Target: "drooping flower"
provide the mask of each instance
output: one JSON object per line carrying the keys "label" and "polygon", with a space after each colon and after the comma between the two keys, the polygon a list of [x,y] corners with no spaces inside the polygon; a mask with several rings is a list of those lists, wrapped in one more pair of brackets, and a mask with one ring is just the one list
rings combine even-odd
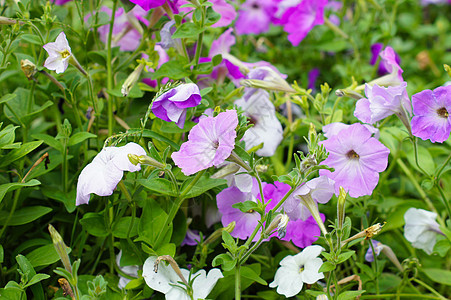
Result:
{"label": "drooping flower", "polygon": [[439,227],[439,225],[436,221],[437,215],[435,212],[431,212],[426,210],[414,208],[409,208],[406,212],[404,216],[405,223],[404,230],[404,235],[407,240],[412,243],[412,246],[419,249],[423,249],[426,253],[431,254],[436,242],[436,238],[437,234],[443,234]]}
{"label": "drooping flower", "polygon": [[201,100],[202,100],[198,86],[193,83],[185,83],[187,84],[182,84],[164,93],[154,100],[152,107],[152,112],[159,118],[168,122],[175,122],[179,128],[183,128],[186,118],[187,108],[194,107],[200,104]]}
{"label": "drooping flower", "polygon": [[122,179],[124,171],[135,172],[140,170],[140,164],[133,165],[128,158],[128,154],[134,154],[140,156],[146,154],[145,150],[139,145],[135,143],[129,143],[121,147],[106,147],[94,158],[92,162],[83,169],[78,179],[77,188],[76,205],[87,204],[90,198],[90,194],[93,193],[99,196],[107,196],[111,195],[119,182]]}
{"label": "drooping flower", "polygon": [[142,275],[147,285],[154,290],[164,293],[166,300],[180,300],[203,299],[207,298],[219,279],[224,277],[223,276],[220,270],[216,268],[210,270],[207,274],[204,270],[200,270],[194,274],[190,274],[188,270],[184,269],[180,269],[182,276],[187,279],[187,283],[193,280],[192,287],[192,299],[186,291],[186,287],[180,283],[180,278],[174,270],[170,266],[166,266],[163,262],[159,264],[157,273],[154,270],[154,265],[157,259],[157,256],[151,256],[144,263]]}
{"label": "drooping flower", "polygon": [[388,162],[389,149],[372,136],[372,133],[363,125],[356,123],[340,131],[335,135],[322,142],[329,154],[328,158],[320,164],[335,168],[334,173],[327,170],[319,170],[320,176],[326,176],[335,181],[335,192],[338,196],[340,185],[348,192],[351,197],[357,197],[365,195],[371,195],[379,180],[379,173],[386,169]]}
{"label": "drooping flower", "polygon": [[241,35],[246,34],[259,34],[268,32],[272,17],[276,9],[275,2],[272,0],[247,0],[242,4],[238,13],[238,18],[235,24],[236,28],[237,34]]}
{"label": "drooping flower", "polygon": [[441,86],[432,91],[430,90],[425,90],[412,96],[412,101],[414,116],[411,123],[412,129],[412,134],[424,140],[431,140],[432,143],[439,142],[441,143],[448,139],[451,129],[451,119],[450,115],[451,109],[451,86]]}
{"label": "drooping flower", "polygon": [[177,50],[179,54],[184,54],[183,46],[180,38],[174,38],[172,37],[176,30],[175,24],[175,20],[170,20],[172,21],[167,22],[162,28],[160,32],[161,41],[157,44],[159,45],[165,50],[170,50],[168,49],[173,48]]}
{"label": "drooping flower", "polygon": [[372,86],[365,84],[365,93],[366,97],[359,100],[356,104],[356,108],[354,114],[359,120],[365,123],[373,124],[395,113],[400,119],[404,120],[404,124],[409,124],[407,113],[411,114],[411,106],[409,98],[406,91],[407,83],[404,82],[398,86],[382,87],[376,84]]}
{"label": "drooping flower", "polygon": [[[371,49],[372,55],[370,62],[371,65],[375,65],[380,55],[381,61],[378,68],[378,75],[382,76],[391,72],[392,70],[392,65],[396,65],[400,68],[399,66],[400,62],[400,57],[391,47],[387,50],[382,53],[382,50],[384,46],[382,43],[376,43],[371,45]],[[394,61],[392,60],[394,55]]]}
{"label": "drooping flower", "polygon": [[[376,256],[380,256],[379,255],[383,248],[383,244],[381,242],[372,239],[371,242],[373,245]],[[365,255],[365,260],[369,262],[373,262],[374,260],[373,250],[372,249],[370,245]]]}
{"label": "drooping flower", "polygon": [[61,32],[56,38],[55,42],[51,42],[44,45],[43,48],[48,52],[49,56],[45,61],[44,65],[47,69],[51,70],[55,70],[56,73],[63,73],[67,69],[72,53],[64,32]]}
{"label": "drooping flower", "polygon": [[324,8],[329,0],[303,0],[302,2],[285,10],[281,18],[280,23],[284,25],[284,29],[288,34],[288,39],[295,47],[304,39],[314,26],[324,24]]}
{"label": "drooping flower", "polygon": [[[300,219],[296,220],[289,220],[286,230],[286,235],[282,240],[291,241],[298,247],[303,248],[307,247],[313,244],[318,238],[321,234],[320,228],[314,218],[311,216],[304,220]],[[325,221],[325,214],[319,214],[323,222]]]}
{"label": "drooping flower", "polygon": [[280,262],[280,266],[275,275],[274,281],[269,284],[269,287],[273,288],[277,287],[276,292],[287,297],[291,297],[297,295],[302,289],[304,283],[308,284],[312,284],[325,277],[323,273],[318,271],[323,262],[321,258],[318,257],[324,249],[320,246],[315,245],[306,247],[303,251],[293,256],[291,255],[287,256]]}
{"label": "drooping flower", "polygon": [[263,143],[263,147],[257,150],[256,154],[260,156],[273,156],[283,137],[283,131],[282,126],[276,116],[275,111],[275,107],[269,99],[269,92],[258,88],[248,99],[242,98],[236,101],[235,104],[243,109],[245,114],[254,126],[248,129],[243,136],[243,140],[246,145],[245,149],[248,150]]}
{"label": "drooping flower", "polygon": [[192,128],[188,136],[188,141],[182,144],[180,150],[172,154],[172,158],[177,166],[179,166],[185,175],[191,175],[201,170],[206,169],[212,166],[217,166],[224,162],[230,155],[235,146],[236,130],[238,123],[237,111],[233,110],[229,110],[219,114],[215,117],[209,117],[199,120],[199,123]]}

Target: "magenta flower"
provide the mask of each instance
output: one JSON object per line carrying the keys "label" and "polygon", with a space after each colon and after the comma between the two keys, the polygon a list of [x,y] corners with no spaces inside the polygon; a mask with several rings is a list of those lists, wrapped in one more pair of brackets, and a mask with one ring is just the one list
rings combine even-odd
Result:
{"label": "magenta flower", "polygon": [[439,142],[441,143],[448,139],[451,129],[451,119],[449,114],[451,111],[451,86],[441,86],[432,91],[430,90],[425,90],[412,96],[412,100],[414,115],[411,122],[412,130],[412,134],[424,140],[431,140],[432,143]]}
{"label": "magenta flower", "polygon": [[73,1],[71,0],[55,0],[50,2],[54,2],[54,4],[58,5],[62,5],[68,2]]}
{"label": "magenta flower", "polygon": [[180,150],[172,154],[172,158],[177,166],[179,166],[184,174],[188,176],[201,170],[206,169],[212,166],[217,166],[224,162],[230,155],[235,146],[236,130],[238,123],[237,111],[233,110],[229,110],[219,114],[215,117],[209,117],[199,120],[199,123],[192,128],[188,136],[188,141],[182,144]]}
{"label": "magenta flower", "polygon": [[[381,76],[391,72],[392,68],[391,70],[390,64],[393,64],[393,61],[391,59],[393,52],[394,54],[394,59],[397,65],[399,66],[400,60],[400,58],[398,54],[394,51],[388,50],[382,57],[382,59],[379,65],[378,72],[379,75]],[[370,62],[371,65],[375,65],[379,57],[384,46],[382,43],[376,43],[371,46],[371,48],[372,56]],[[390,57],[390,59],[386,58]]]}
{"label": "magenta flower", "polygon": [[101,196],[107,196],[111,195],[123,176],[123,171],[135,172],[140,170],[140,164],[136,165],[133,165],[128,158],[128,154],[134,154],[140,156],[146,154],[145,150],[139,145],[135,143],[129,143],[121,147],[106,147],[94,158],[92,162],[85,167],[80,174],[78,179],[77,188],[76,205],[87,204],[89,201],[91,193]]}
{"label": "magenta flower", "polygon": [[177,0],[130,0],[130,2],[131,2],[138,5],[144,9],[144,10],[148,11],[151,9],[162,6],[166,3],[168,3],[168,4],[174,12],[174,13],[178,13],[177,2]]}
{"label": "magenta flower", "polygon": [[[282,240],[291,241],[298,247],[303,248],[307,247],[313,244],[321,235],[321,231],[319,227],[314,218],[310,215],[305,221],[301,219],[295,220],[290,220],[287,226],[286,231],[286,235]],[[323,222],[325,221],[325,214],[319,214]]]}
{"label": "magenta flower", "polygon": [[400,60],[399,56],[398,55],[394,50],[392,47],[388,46],[380,53],[381,60],[382,58],[380,65],[384,67],[386,69],[387,73],[393,74],[393,75],[398,82],[397,84],[398,84],[404,81],[402,75],[403,71],[399,64]]}
{"label": "magenta flower", "polygon": [[327,4],[328,0],[304,0],[295,6],[288,8],[283,14],[281,18],[280,23],[284,25],[284,29],[288,34],[288,39],[295,47],[304,39],[314,26],[324,24],[324,8]]}
{"label": "magenta flower", "polygon": [[199,89],[195,83],[188,83],[186,84],[182,84],[164,93],[154,100],[152,107],[152,112],[159,118],[168,122],[175,122],[179,128],[183,128],[185,121],[187,108],[199,105],[202,100]]}
{"label": "magenta flower", "polygon": [[275,2],[272,0],[247,0],[242,4],[238,13],[238,18],[235,24],[236,28],[237,34],[241,35],[246,34],[258,34],[268,32],[272,17],[276,9]]}
{"label": "magenta flower", "polygon": [[401,117],[405,116],[405,111],[411,113],[411,106],[409,98],[406,91],[407,83],[403,81],[402,85],[384,88],[376,84],[372,86],[365,84],[365,94],[367,98],[363,98],[357,101],[354,116],[358,118],[361,121],[365,123],[373,124],[393,114],[395,114]]}
{"label": "magenta flower", "polygon": [[357,197],[365,195],[371,195],[379,180],[379,173],[386,169],[388,162],[389,149],[372,136],[371,132],[361,124],[356,123],[340,131],[335,135],[322,142],[329,154],[328,158],[320,164],[335,168],[335,171],[321,170],[319,172],[321,176],[326,176],[335,181],[335,192],[338,196],[340,185],[348,192],[351,197]]}
{"label": "magenta flower", "polygon": [[195,230],[191,230],[190,228],[187,228],[186,235],[180,246],[188,245],[189,246],[195,246],[199,243],[200,239],[199,231]]}
{"label": "magenta flower", "polygon": [[308,74],[308,89],[316,90],[315,89],[317,79],[318,78],[320,74],[320,70],[317,68],[313,68]]}

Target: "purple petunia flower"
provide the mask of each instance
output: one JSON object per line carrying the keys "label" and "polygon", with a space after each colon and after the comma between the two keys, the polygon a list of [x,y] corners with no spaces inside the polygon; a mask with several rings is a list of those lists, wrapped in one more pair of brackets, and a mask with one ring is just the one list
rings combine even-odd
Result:
{"label": "purple petunia flower", "polygon": [[188,176],[201,170],[206,169],[212,166],[217,166],[224,162],[230,155],[235,146],[236,130],[238,123],[237,111],[233,110],[229,110],[219,114],[215,117],[209,117],[199,120],[199,123],[192,128],[188,136],[188,141],[182,144],[180,150],[172,154],[172,158],[177,166],[179,166],[184,174]]}
{"label": "purple petunia flower", "polygon": [[365,195],[371,195],[379,180],[379,173],[386,169],[388,162],[389,149],[372,136],[371,132],[361,124],[356,123],[340,131],[335,135],[322,142],[329,154],[328,158],[320,163],[336,169],[333,173],[328,170],[319,170],[320,176],[327,176],[335,181],[335,192],[338,196],[340,185],[347,191],[351,197],[357,197]]}
{"label": "purple petunia flower", "polygon": [[284,25],[284,29],[288,34],[288,39],[295,47],[304,39],[314,26],[324,24],[324,9],[328,2],[328,0],[304,0],[295,6],[286,9],[281,18],[280,23]]}
{"label": "purple petunia flower", "polygon": [[425,90],[412,96],[412,100],[414,115],[411,122],[412,130],[412,134],[424,140],[430,139],[433,143],[437,142],[441,143],[448,139],[451,129],[451,119],[449,114],[451,111],[451,86],[444,86],[436,88],[435,90]]}
{"label": "purple petunia flower", "polygon": [[[381,52],[384,46],[382,43],[374,43],[371,47],[372,56],[370,62],[371,65],[375,65],[380,55],[382,59],[379,65],[378,72],[380,76],[390,73],[392,70],[391,65],[396,64],[399,69],[400,59],[399,55],[390,47],[382,52]],[[394,61],[392,60],[394,56]]]}
{"label": "purple petunia flower", "polygon": [[174,13],[178,13],[178,6],[177,0],[130,0],[130,2],[131,2],[138,5],[147,11],[154,8],[159,7],[167,3]]}
{"label": "purple petunia flower", "polygon": [[[288,223],[285,236],[282,240],[290,241],[291,240],[297,247],[304,248],[313,244],[321,235],[321,231],[319,227],[314,218],[310,215],[305,221],[301,219],[295,220],[290,220]],[[321,218],[324,223],[325,220],[325,214],[320,214]]]}
{"label": "purple petunia flower", "polygon": [[308,89],[310,89],[315,90],[315,86],[316,82],[317,79],[320,74],[320,70],[317,68],[313,68],[308,74]]}
{"label": "purple petunia flower", "polygon": [[200,239],[199,231],[195,230],[191,230],[190,228],[187,228],[186,235],[180,246],[188,245],[191,246],[195,246],[199,243]]}
{"label": "purple petunia flower", "polygon": [[238,18],[235,24],[236,28],[237,34],[241,35],[246,34],[259,34],[267,32],[269,28],[271,22],[272,16],[276,10],[276,6],[274,0],[247,0],[242,4],[238,13]]}
{"label": "purple petunia flower", "polygon": [[[334,122],[327,125],[322,128],[323,133],[326,138],[329,138],[336,135],[342,130],[350,127],[351,125],[338,122]],[[363,124],[364,127],[369,130],[374,138],[379,139],[380,134],[379,129],[376,128],[371,125],[367,124]]]}
{"label": "purple petunia flower", "polygon": [[398,55],[394,50],[392,47],[388,46],[380,53],[381,60],[382,58],[380,65],[384,67],[386,70],[386,72],[391,74],[395,77],[393,78],[398,81],[396,84],[391,85],[395,85],[399,84],[404,81],[402,75],[403,71],[399,64],[400,63],[400,59]]}
{"label": "purple petunia flower", "polygon": [[[376,256],[380,256],[379,255],[382,250],[384,245],[380,242],[376,240],[371,240],[371,242],[373,245],[376,255]],[[374,260],[373,251],[370,245],[365,255],[365,260],[369,262],[373,262]]]}
{"label": "purple petunia flower", "polygon": [[190,107],[194,107],[200,104],[201,100],[201,97],[199,89],[195,83],[188,83],[186,84],[182,84],[160,95],[152,104],[152,112],[159,118],[168,122],[175,122],[179,128],[183,128],[186,117],[186,109]]}
{"label": "purple petunia flower", "polygon": [[404,111],[411,113],[411,106],[409,98],[406,91],[407,83],[403,81],[402,85],[384,88],[376,84],[372,86],[365,84],[365,94],[367,98],[363,98],[357,101],[354,116],[358,118],[361,121],[365,123],[373,124],[393,114],[395,114],[401,118],[405,117],[407,123],[408,121]]}
{"label": "purple petunia flower", "polygon": [[54,4],[58,5],[62,5],[68,2],[73,1],[71,0],[55,0],[50,2],[54,2]]}

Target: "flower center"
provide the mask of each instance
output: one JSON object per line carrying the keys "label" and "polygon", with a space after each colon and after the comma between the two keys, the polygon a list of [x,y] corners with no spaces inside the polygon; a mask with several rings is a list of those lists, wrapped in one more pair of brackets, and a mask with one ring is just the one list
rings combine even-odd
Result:
{"label": "flower center", "polygon": [[66,49],[61,52],[60,53],[63,59],[68,57],[72,54]]}
{"label": "flower center", "polygon": [[353,150],[351,150],[346,153],[346,157],[349,159],[359,159],[359,155]]}
{"label": "flower center", "polygon": [[247,213],[252,213],[256,211],[252,209],[251,209],[246,212]]}
{"label": "flower center", "polygon": [[437,110],[437,114],[441,117],[447,119],[449,115],[449,114],[445,107],[443,107]]}
{"label": "flower center", "polygon": [[215,140],[217,141],[213,141],[213,147],[216,149],[218,149],[219,145],[219,141]]}
{"label": "flower center", "polygon": [[252,8],[255,9],[259,9],[260,7],[258,3],[254,3],[253,5],[252,3]]}
{"label": "flower center", "polygon": [[299,269],[299,273],[303,272],[304,270],[304,265],[301,265]]}

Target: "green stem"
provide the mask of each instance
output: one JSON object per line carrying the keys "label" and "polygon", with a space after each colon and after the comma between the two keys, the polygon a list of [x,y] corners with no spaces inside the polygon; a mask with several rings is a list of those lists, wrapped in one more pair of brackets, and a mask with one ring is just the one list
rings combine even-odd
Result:
{"label": "green stem", "polygon": [[20,196],[21,188],[20,188],[18,189],[17,189],[14,195],[13,204],[13,205],[3,226],[0,233],[0,238],[2,237],[17,207],[19,196]]}
{"label": "green stem", "polygon": [[376,274],[375,278],[376,292],[377,296],[379,293],[379,278],[378,273],[377,256],[371,239],[368,240],[368,241],[372,250],[372,252],[374,260],[374,273]]}
{"label": "green stem", "polygon": [[[112,90],[114,82],[113,83],[112,60],[112,50],[111,46],[112,42],[113,27],[115,19],[115,13],[117,8],[117,4],[118,0],[113,0],[113,6],[112,13],[109,30],[107,44],[107,65],[106,63],[107,71],[107,86],[108,90]],[[113,133],[113,106],[114,98],[111,94],[108,100],[108,133],[110,137]]]}
{"label": "green stem", "polygon": [[446,300],[448,298],[446,298],[441,295],[434,289],[433,288],[422,281],[418,279],[414,278],[411,280],[417,283],[425,288],[435,295],[440,299]]}
{"label": "green stem", "polygon": [[424,170],[419,164],[418,159],[418,155],[417,138],[415,137],[413,137],[413,141],[412,139],[414,149],[415,161],[415,162],[417,166],[420,170],[422,172],[429,177],[431,177],[429,173]]}
{"label": "green stem", "polygon": [[450,162],[451,158],[451,152],[445,161],[438,170],[435,176],[436,179],[439,179],[441,175],[442,172],[448,163]]}
{"label": "green stem", "polygon": [[404,298],[412,298],[431,299],[444,299],[439,297],[429,295],[421,294],[380,294],[378,295],[364,295],[359,298],[362,299],[390,299],[397,296]]}
{"label": "green stem", "polygon": [[439,191],[440,194],[443,201],[443,203],[447,210],[448,216],[449,217],[451,218],[451,209],[448,200],[447,200],[443,190],[439,183],[436,183],[436,186]]}
{"label": "green stem", "polygon": [[241,266],[238,264],[235,268],[235,300],[240,300],[241,298],[241,285],[240,268]]}

